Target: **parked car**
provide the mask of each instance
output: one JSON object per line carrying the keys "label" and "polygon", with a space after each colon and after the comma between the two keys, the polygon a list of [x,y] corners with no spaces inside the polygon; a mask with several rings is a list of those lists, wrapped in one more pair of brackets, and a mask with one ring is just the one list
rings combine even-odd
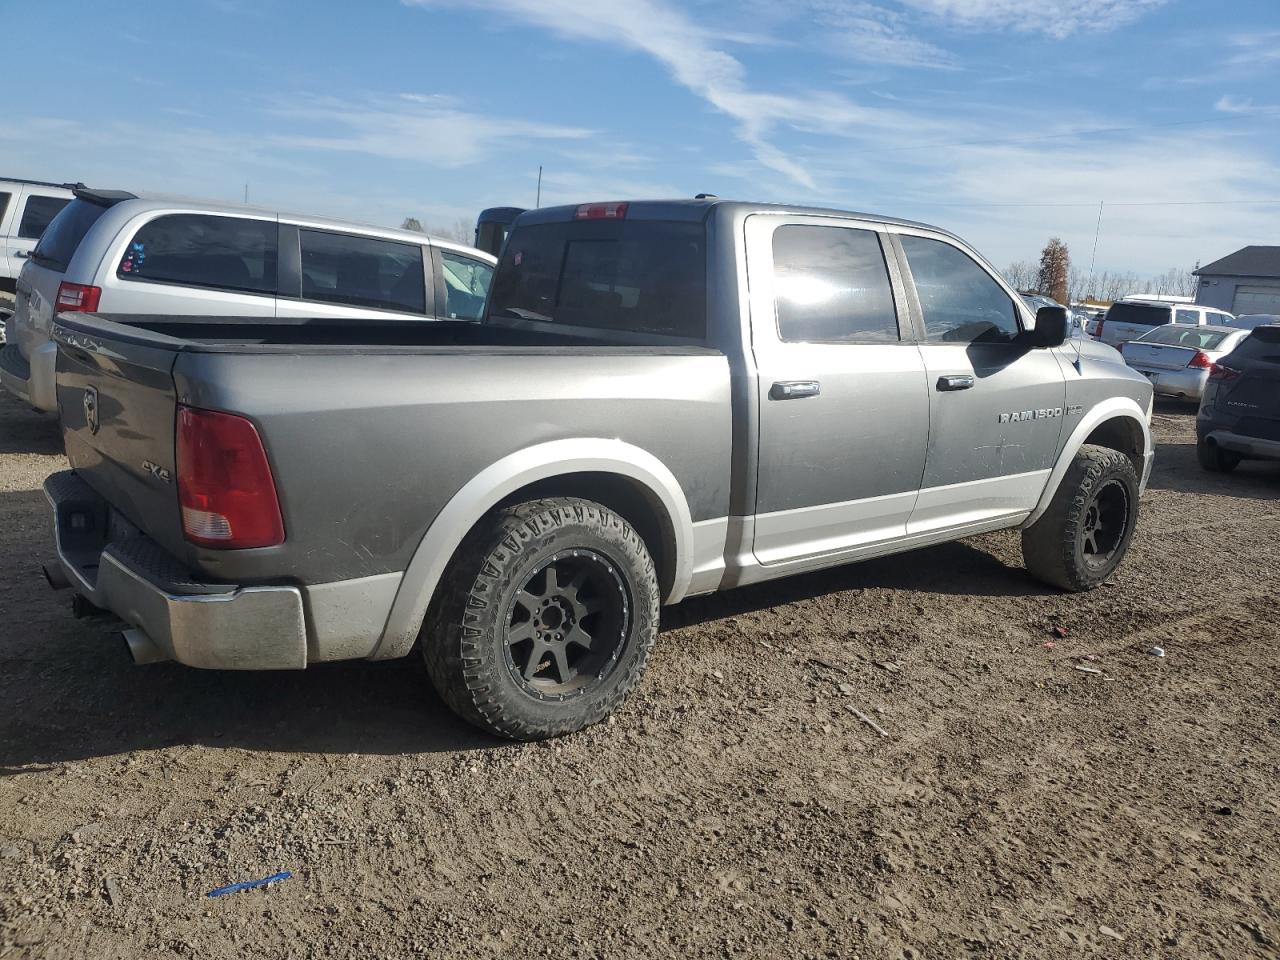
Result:
{"label": "parked car", "polygon": [[1134,299],[1126,299],[1115,302],[1108,310],[1095,335],[1100,340],[1112,346],[1141,337],[1153,327],[1176,322],[1193,325],[1228,325],[1232,315],[1215,309],[1190,304]]}
{"label": "parked car", "polygon": [[1259,326],[1265,325],[1280,324],[1280,315],[1270,314],[1252,314],[1236,316],[1227,321],[1224,321],[1224,325],[1237,329],[1251,330]]}
{"label": "parked car", "polygon": [[709,200],[597,203],[524,213],[505,244],[482,323],[393,324],[369,321],[62,314],[56,323],[58,404],[71,471],[49,478],[59,562],[50,579],[124,619],[134,656],[213,668],[290,669],[325,660],[404,657],[419,643],[435,688],[462,717],[498,735],[533,739],[569,732],[607,716],[636,684],[655,640],[660,603],[1005,528],[1018,528],[1031,574],[1066,591],[1090,590],[1110,577],[1128,549],[1152,458],[1150,383],[1090,340],[1065,345],[1067,318],[1058,307],[1032,314],[996,271],[956,236],[923,224],[847,212]]}
{"label": "parked car", "polygon": [[24,266],[18,284],[14,314],[8,324],[8,343],[0,353],[0,384],[41,411],[55,411],[54,366],[56,347],[49,337],[56,313],[93,311],[140,314],[250,316],[418,322],[428,318],[479,319],[496,259],[473,248],[417,233],[226,204],[142,197],[127,192],[82,189],[52,223]]}
{"label": "parked car", "polygon": [[48,183],[40,181],[0,178],[0,290],[14,291],[17,278],[29,254],[52,219],[72,198],[72,185]]}
{"label": "parked car", "polygon": [[1069,337],[1085,337],[1083,317],[1074,308],[1066,307],[1050,297],[1039,294],[1021,294],[1022,299],[1034,313],[1042,307],[1049,306],[1066,310],[1070,321]]}
{"label": "parked car", "polygon": [[1154,328],[1138,339],[1122,343],[1120,349],[1126,363],[1151,381],[1156,395],[1197,401],[1201,399],[1207,379],[1215,362],[1233,349],[1249,332],[1218,326],[1197,326],[1181,323],[1175,323]]}
{"label": "parked car", "polygon": [[1208,471],[1231,472],[1244,459],[1280,460],[1280,325],[1257,326],[1240,340],[1234,350],[1217,361],[1211,368],[1197,418],[1197,453],[1200,464]]}

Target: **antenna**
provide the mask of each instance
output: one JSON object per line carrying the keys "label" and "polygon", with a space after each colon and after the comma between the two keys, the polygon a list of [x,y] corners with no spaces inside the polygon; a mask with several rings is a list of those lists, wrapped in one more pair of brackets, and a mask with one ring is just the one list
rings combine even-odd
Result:
{"label": "antenna", "polygon": [[247,205],[249,202],[249,184],[246,182],[244,185],[244,203]]}
{"label": "antenna", "polygon": [[540,201],[542,177],[543,169],[542,165],[539,164],[537,182],[537,190],[535,208],[540,208]]}

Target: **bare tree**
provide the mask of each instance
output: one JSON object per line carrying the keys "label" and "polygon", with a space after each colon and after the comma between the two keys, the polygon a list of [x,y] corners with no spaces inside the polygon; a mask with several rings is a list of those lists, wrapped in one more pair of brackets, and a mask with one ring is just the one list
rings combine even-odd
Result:
{"label": "bare tree", "polygon": [[467,245],[474,244],[474,228],[473,223],[465,218],[459,217],[449,226],[435,226],[424,223],[416,217],[405,217],[400,228],[429,234],[433,236]]}
{"label": "bare tree", "polygon": [[426,232],[421,222],[416,217],[406,217],[401,224],[401,229],[419,232]]}
{"label": "bare tree", "polygon": [[1070,260],[1067,247],[1059,238],[1055,237],[1049,240],[1041,254],[1037,280],[1038,291],[1051,297],[1060,303],[1065,303],[1068,295],[1068,278],[1070,266]]}
{"label": "bare tree", "polygon": [[1003,273],[1010,286],[1021,292],[1029,290],[1035,282],[1036,276],[1036,267],[1029,261],[1017,261],[1010,264]]}

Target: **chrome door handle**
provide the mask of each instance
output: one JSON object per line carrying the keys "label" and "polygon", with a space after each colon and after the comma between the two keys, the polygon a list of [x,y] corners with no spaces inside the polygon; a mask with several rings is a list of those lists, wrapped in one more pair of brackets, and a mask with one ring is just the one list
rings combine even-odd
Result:
{"label": "chrome door handle", "polygon": [[816,381],[785,381],[773,383],[768,394],[772,400],[785,400],[812,397],[820,395],[820,383]]}
{"label": "chrome door handle", "polygon": [[975,378],[971,375],[947,375],[939,377],[935,387],[939,391],[946,392],[964,390],[972,388],[975,384]]}

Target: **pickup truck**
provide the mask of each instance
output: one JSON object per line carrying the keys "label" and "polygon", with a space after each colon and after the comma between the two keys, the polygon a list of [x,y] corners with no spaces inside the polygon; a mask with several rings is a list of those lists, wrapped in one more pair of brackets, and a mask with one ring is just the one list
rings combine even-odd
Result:
{"label": "pickup truck", "polygon": [[1127,552],[1152,459],[1151,386],[1106,345],[1066,339],[1067,317],[1060,307],[1031,312],[991,266],[955,235],[927,225],[871,215],[710,199],[587,204],[526,212],[507,240],[481,321],[412,325],[325,319],[61,314],[56,323],[56,393],[71,470],[48,480],[59,562],[45,571],[54,587],[73,587],[79,607],[117,614],[134,658],[226,669],[296,669],[321,660],[400,658],[420,647],[432,684],[460,716],[501,736],[528,739],[564,734],[604,718],[635,687],[656,638],[661,606],[685,598],[1005,528],[1020,528],[1028,572],[1058,589],[1084,591],[1108,579]]}

